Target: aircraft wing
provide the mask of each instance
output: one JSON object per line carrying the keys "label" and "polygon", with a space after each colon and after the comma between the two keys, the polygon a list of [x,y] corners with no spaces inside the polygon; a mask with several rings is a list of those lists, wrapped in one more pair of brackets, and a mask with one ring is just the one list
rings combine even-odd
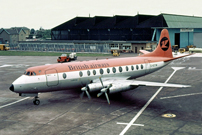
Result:
{"label": "aircraft wing", "polygon": [[164,83],[156,82],[142,81],[138,81],[134,80],[133,83],[132,81],[130,85],[133,86],[150,86],[165,87],[176,87],[180,88],[191,87],[190,85],[184,85],[178,84]]}
{"label": "aircraft wing", "polygon": [[[130,76],[123,76],[121,77],[102,77],[103,84],[104,83],[111,83],[118,82],[122,82],[125,81],[123,82],[127,81],[131,81],[126,79],[130,78]],[[94,79],[93,82],[94,83],[99,83],[100,81],[99,77],[98,79]]]}
{"label": "aircraft wing", "polygon": [[[102,78],[103,83],[107,85],[109,84],[116,85],[122,85],[120,84],[131,86],[152,86],[156,87],[154,86],[159,87],[175,87],[182,88],[191,87],[191,85],[175,84],[170,83],[154,82],[147,81],[131,80],[126,80],[130,77],[125,76],[123,77],[112,77]],[[100,80],[99,79],[95,79],[94,81],[93,79],[93,83],[100,83]]]}
{"label": "aircraft wing", "polygon": [[88,92],[89,91],[100,91],[97,95],[97,97],[102,96],[100,95],[105,94],[107,100],[110,105],[109,96],[108,98],[108,93],[114,93],[126,91],[132,89],[130,88],[134,88],[133,86],[137,87],[140,86],[148,86],[165,87],[176,87],[180,88],[191,87],[190,85],[172,84],[168,83],[154,82],[145,81],[131,80],[126,80],[129,78],[127,77],[121,76],[123,77],[110,77],[95,79],[92,83],[88,84],[88,87],[83,87],[81,90],[83,91],[81,95],[81,99],[82,98],[85,91],[89,99],[91,98]]}

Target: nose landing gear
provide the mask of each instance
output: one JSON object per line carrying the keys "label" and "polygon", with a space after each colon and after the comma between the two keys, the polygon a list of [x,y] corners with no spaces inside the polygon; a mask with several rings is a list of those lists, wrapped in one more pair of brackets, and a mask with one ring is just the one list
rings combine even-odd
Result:
{"label": "nose landing gear", "polygon": [[34,105],[39,105],[40,104],[40,100],[38,98],[40,97],[36,96],[35,96],[33,100]]}

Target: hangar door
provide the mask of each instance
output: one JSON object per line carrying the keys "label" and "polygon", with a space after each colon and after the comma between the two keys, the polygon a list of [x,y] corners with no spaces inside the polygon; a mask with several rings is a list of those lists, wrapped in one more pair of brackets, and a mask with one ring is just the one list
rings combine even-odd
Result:
{"label": "hangar door", "polygon": [[194,46],[196,46],[198,48],[202,48],[202,33],[194,33],[193,42]]}

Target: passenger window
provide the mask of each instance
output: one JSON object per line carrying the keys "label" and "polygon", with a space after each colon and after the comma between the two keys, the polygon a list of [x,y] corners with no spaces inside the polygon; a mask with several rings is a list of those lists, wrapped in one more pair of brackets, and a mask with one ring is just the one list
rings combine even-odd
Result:
{"label": "passenger window", "polygon": [[36,74],[34,71],[33,73],[34,77]]}
{"label": "passenger window", "polygon": [[115,72],[116,74],[116,68],[114,67],[112,69],[114,74]]}
{"label": "passenger window", "polygon": [[90,71],[88,69],[87,74],[89,77],[90,75]]}
{"label": "passenger window", "polygon": [[126,67],[126,71],[130,70],[129,69],[127,65]]}
{"label": "passenger window", "polygon": [[31,71],[30,75],[32,76],[33,74]]}
{"label": "passenger window", "polygon": [[93,74],[96,75],[96,71],[94,70],[93,69]]}
{"label": "passenger window", "polygon": [[100,74],[102,75],[104,73],[103,69],[100,69]]}
{"label": "passenger window", "polygon": [[143,65],[141,65],[141,69],[143,69]]}
{"label": "passenger window", "polygon": [[134,70],[134,66],[131,66],[131,70]]}
{"label": "passenger window", "polygon": [[107,69],[107,73],[110,73],[110,69],[108,67]]}
{"label": "passenger window", "polygon": [[122,67],[119,67],[119,72],[122,72]]}
{"label": "passenger window", "polygon": [[83,75],[83,74],[80,70],[79,75],[81,78]]}
{"label": "passenger window", "polygon": [[63,73],[63,78],[66,79],[67,75],[66,77],[66,73]]}
{"label": "passenger window", "polygon": [[137,64],[136,67],[137,71],[139,68],[139,66]]}

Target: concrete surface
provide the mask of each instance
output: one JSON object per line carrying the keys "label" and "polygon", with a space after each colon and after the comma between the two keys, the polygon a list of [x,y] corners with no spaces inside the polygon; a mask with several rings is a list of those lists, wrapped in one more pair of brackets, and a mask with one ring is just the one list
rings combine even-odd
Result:
{"label": "concrete surface", "polygon": [[[56,63],[57,57],[20,56],[0,56],[0,135],[57,135],[76,135],[80,134],[87,135],[117,135],[121,133],[129,122],[132,120],[159,88],[160,87],[138,87],[137,89],[125,92],[119,94],[109,95],[111,104],[108,105],[104,95],[99,98],[96,97],[96,93],[91,94],[92,99],[88,100],[86,94],[82,100],[79,96],[82,91],[73,90],[45,93],[39,95],[41,103],[38,107],[32,104],[32,98],[25,99],[23,98],[12,92],[8,89],[13,81],[22,74],[23,74],[26,68],[33,66]],[[172,74],[173,70],[171,67],[186,67],[175,73],[168,83],[187,84],[193,86],[189,88],[163,88],[161,91],[139,116],[134,123],[135,125],[131,125],[129,129],[125,132],[125,135],[179,135],[198,135],[202,134],[202,90],[201,86],[202,78],[202,55],[198,54],[194,56],[180,59],[174,61],[167,66],[156,72],[137,79],[139,80],[163,82]],[[96,59],[91,57],[78,57],[78,60],[85,60]],[[134,54],[124,54],[120,56],[122,57],[134,56]],[[176,117],[170,118],[164,117],[161,115],[174,116]],[[16,103],[14,102],[21,99],[25,100]],[[98,57],[100,59],[106,57]],[[9,103],[15,103],[11,105],[10,106]]]}

